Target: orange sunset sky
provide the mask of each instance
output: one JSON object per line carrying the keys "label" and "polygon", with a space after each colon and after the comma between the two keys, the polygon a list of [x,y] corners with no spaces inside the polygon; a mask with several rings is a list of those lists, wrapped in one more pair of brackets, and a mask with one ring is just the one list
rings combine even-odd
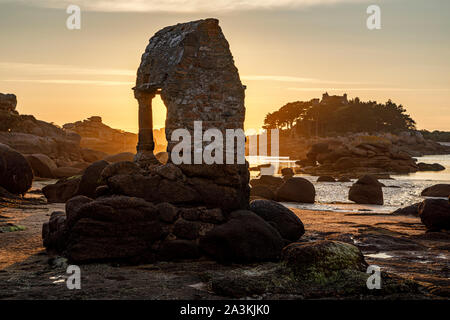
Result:
{"label": "orange sunset sky", "polygon": [[[243,83],[247,85],[246,98],[246,129],[257,129],[261,127],[265,115],[291,101],[312,99],[327,91],[331,94],[347,93],[352,97],[383,102],[390,98],[395,102],[403,104],[421,129],[450,130],[450,0],[395,0],[375,1],[353,0],[272,0],[251,1],[233,0],[209,1],[204,0],[188,1],[181,0],[161,1],[123,0],[104,1],[92,0],[73,1],[37,0],[23,1],[0,0],[0,93],[16,93],[18,100],[18,111],[60,125],[98,115],[111,127],[137,132],[137,104],[131,91],[141,56],[151,36],[164,26],[209,17],[218,18],[229,43]],[[366,26],[367,6],[375,3],[381,7],[382,30],[368,30]],[[81,6],[81,30],[68,30],[65,25],[68,15],[65,11],[69,3]],[[165,110],[159,99],[154,105],[154,128],[164,127]]]}

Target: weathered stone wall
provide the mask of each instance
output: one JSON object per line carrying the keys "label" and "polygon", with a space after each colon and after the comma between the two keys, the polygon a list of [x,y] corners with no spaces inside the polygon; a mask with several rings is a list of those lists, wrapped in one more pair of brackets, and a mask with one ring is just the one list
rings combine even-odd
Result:
{"label": "weathered stone wall", "polygon": [[[226,129],[243,130],[245,115],[245,88],[242,84],[227,41],[216,19],[207,19],[180,24],[162,29],[152,37],[143,55],[137,76],[135,95],[139,102],[139,118],[140,128],[137,160],[148,160],[148,157],[141,157],[140,153],[153,151],[153,144],[151,116],[151,101],[155,94],[159,94],[167,108],[167,115],[165,129],[168,142],[167,150],[169,154],[178,141],[171,142],[172,132],[177,129],[187,129],[191,136],[191,163],[194,163],[194,121],[202,121],[202,131],[212,128],[221,130],[224,140],[224,149],[223,160],[226,161],[226,151],[237,156],[237,141],[232,149],[225,145]],[[249,183],[248,164],[183,164],[178,166],[188,178],[186,185],[213,185],[223,187],[230,192],[224,192],[222,202],[239,200],[233,205],[227,205],[226,208],[244,208],[248,206],[249,192],[248,181]],[[204,203],[211,203],[209,197],[217,197],[217,194],[211,195],[205,190]],[[209,143],[204,141],[203,147]]]}
{"label": "weathered stone wall", "polygon": [[164,28],[153,36],[143,55],[137,76],[136,89],[141,91],[161,89],[161,97],[167,108],[166,129],[166,136],[169,140],[168,151],[170,152],[175,143],[170,141],[173,130],[180,128],[188,129],[193,137],[194,121],[202,120],[203,124],[203,130],[210,128],[218,128],[225,135],[225,129],[243,129],[245,114],[244,100],[245,96],[245,90],[241,82],[228,44],[216,19],[206,19]]}

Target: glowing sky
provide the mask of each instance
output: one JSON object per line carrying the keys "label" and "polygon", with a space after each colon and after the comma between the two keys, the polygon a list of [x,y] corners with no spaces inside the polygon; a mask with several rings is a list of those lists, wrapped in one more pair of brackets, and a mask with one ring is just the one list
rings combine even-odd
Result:
{"label": "glowing sky", "polygon": [[[289,101],[306,100],[321,96],[324,91],[334,94],[347,93],[352,97],[383,102],[390,98],[406,107],[420,128],[450,130],[450,0],[394,0],[376,1],[354,0],[175,0],[164,1],[120,0],[107,1],[101,0],[34,0],[20,1],[0,0],[0,92],[17,94],[19,112],[61,125],[86,118],[92,115],[100,115],[109,126],[137,132],[137,105],[131,90],[140,58],[150,37],[158,30],[168,25],[209,17],[219,18],[221,26],[228,40],[243,82],[246,86],[246,129],[261,127],[265,114],[278,108]],[[64,9],[70,4],[78,4],[82,10],[82,30],[68,31],[65,23],[68,16]],[[369,31],[366,27],[366,7],[371,4],[379,4],[382,15],[382,30]],[[154,124],[156,128],[164,126],[165,110],[160,100],[154,103]]]}

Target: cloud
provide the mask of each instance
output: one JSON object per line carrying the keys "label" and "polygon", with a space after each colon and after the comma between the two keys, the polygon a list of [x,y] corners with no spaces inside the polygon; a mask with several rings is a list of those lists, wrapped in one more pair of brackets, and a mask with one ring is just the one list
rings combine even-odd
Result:
{"label": "cloud", "polygon": [[313,78],[309,78],[290,76],[268,75],[244,75],[240,78],[245,81],[267,81],[286,82],[290,82],[313,83],[327,83],[331,84],[352,85],[358,85],[363,83],[357,82],[347,82],[328,80],[317,79]]}
{"label": "cloud", "polygon": [[189,13],[196,12],[219,12],[240,10],[269,9],[282,9],[301,8],[320,5],[330,5],[342,3],[349,3],[368,2],[368,0],[0,0],[0,3],[4,2],[19,2],[23,4],[49,8],[56,8],[65,9],[68,5],[73,4],[79,5],[82,10],[108,12],[177,12]]}
{"label": "cloud", "polygon": [[[35,83],[40,84],[60,84],[83,85],[116,86],[126,85],[127,86],[134,85],[134,81],[104,80],[78,79],[68,79],[68,77],[72,77],[81,76],[85,77],[94,76],[108,76],[112,78],[119,78],[123,77],[132,79],[136,76],[136,71],[124,69],[93,68],[89,68],[67,65],[45,64],[22,63],[10,62],[0,62],[0,74],[5,74],[6,70],[9,75],[13,75],[16,79],[1,79],[0,81],[7,82]],[[64,76],[64,79],[42,79],[46,76]],[[24,79],[15,77],[28,77]]]}
{"label": "cloud", "polygon": [[322,92],[329,91],[414,91],[412,92],[419,91],[450,91],[450,89],[442,88],[409,88],[387,87],[378,87],[350,88],[352,87],[342,88],[325,87],[319,88],[305,87],[301,88],[297,87],[290,87],[286,90],[297,91],[318,91]]}
{"label": "cloud", "polygon": [[0,80],[0,81],[9,82],[35,83],[42,84],[54,84],[77,85],[87,85],[108,86],[121,86],[125,85],[128,86],[132,86],[136,83],[132,82],[120,81],[96,80],[83,80],[61,79],[8,79],[4,80]]}
{"label": "cloud", "polygon": [[[107,68],[89,68],[70,65],[46,64],[41,64],[14,62],[0,62],[0,74],[5,74],[5,71],[15,78],[0,79],[0,81],[7,82],[33,83],[40,84],[81,85],[114,86],[133,86],[136,74],[136,70]],[[317,91],[321,92],[330,91],[409,91],[450,91],[450,89],[440,88],[415,88],[381,87],[376,84],[330,80],[305,77],[276,75],[242,75],[240,80],[247,81],[258,81],[281,82],[292,83],[291,85],[284,87],[286,90],[308,92]],[[92,76],[110,76],[108,80],[88,79]],[[301,83],[305,87],[292,87],[293,83]],[[321,87],[308,87],[307,85],[321,84]],[[85,79],[72,79],[69,77],[76,77],[81,76]],[[51,76],[51,78],[42,78]],[[338,88],[332,85],[338,85]],[[61,75],[61,79],[57,78]]]}
{"label": "cloud", "polygon": [[[51,79],[47,80],[43,79],[10,79],[6,81],[46,83],[61,84],[71,82],[79,84],[97,84],[106,85],[109,83],[113,85],[130,84],[126,81],[113,81],[116,79],[109,79],[108,81],[86,80],[69,80],[68,78],[72,76],[96,76],[125,77],[133,80],[136,75],[136,71],[127,69],[101,68],[89,68],[69,65],[47,64],[24,63],[18,62],[0,62],[0,74],[4,73],[12,74],[16,77],[25,77],[62,76],[65,78],[61,80]],[[241,78],[244,81],[261,81],[282,82],[319,84],[355,85],[360,85],[363,83],[326,80],[305,77],[274,75],[242,75]]]}
{"label": "cloud", "polygon": [[17,73],[35,74],[42,75],[90,75],[94,76],[98,75],[121,76],[136,76],[136,71],[124,69],[109,69],[93,68],[89,68],[67,65],[45,64],[24,63],[10,62],[0,62],[0,69],[5,69],[13,71]]}

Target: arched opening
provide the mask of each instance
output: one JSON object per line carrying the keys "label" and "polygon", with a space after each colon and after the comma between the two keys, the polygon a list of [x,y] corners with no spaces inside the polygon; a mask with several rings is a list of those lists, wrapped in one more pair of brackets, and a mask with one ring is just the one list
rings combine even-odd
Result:
{"label": "arched opening", "polygon": [[153,129],[153,137],[155,145],[154,150],[155,154],[166,151],[167,145],[167,138],[165,132],[166,121],[167,113],[167,109],[159,94],[158,94],[153,98],[152,103]]}

